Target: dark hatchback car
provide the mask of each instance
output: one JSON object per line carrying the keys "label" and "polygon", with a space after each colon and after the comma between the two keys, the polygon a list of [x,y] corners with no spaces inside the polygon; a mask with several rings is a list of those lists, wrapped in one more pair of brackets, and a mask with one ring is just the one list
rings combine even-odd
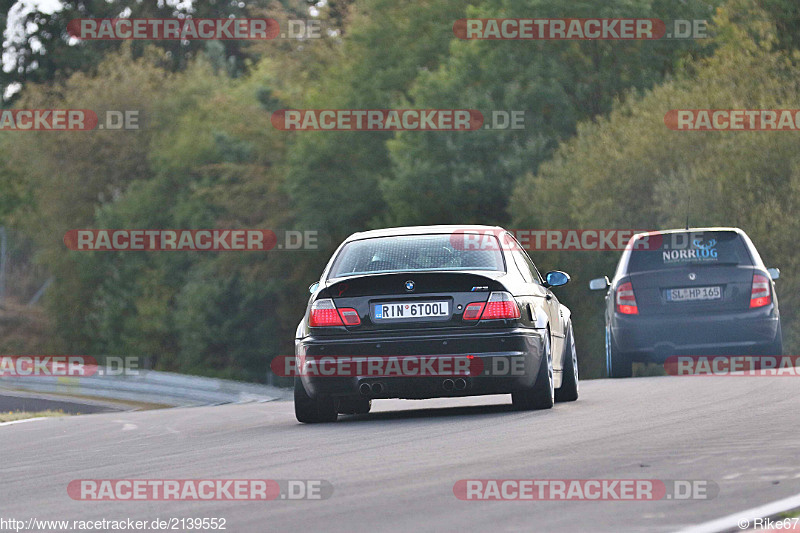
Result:
{"label": "dark hatchback car", "polygon": [[631,377],[633,361],[662,363],[671,355],[779,355],[782,351],[782,337],[778,304],[774,286],[780,270],[765,267],[753,243],[742,230],[735,228],[703,228],[646,233],[634,235],[623,253],[612,282],[607,277],[591,280],[591,290],[607,290],[605,312],[606,373],[610,377]]}
{"label": "dark hatchback car", "polygon": [[[340,245],[325,268],[319,282],[313,284],[305,315],[297,329],[295,359],[300,374],[295,379],[294,403],[297,420],[307,423],[336,421],[338,414],[368,413],[373,399],[390,398],[416,399],[511,393],[514,406],[521,409],[547,409],[556,401],[573,401],[578,397],[578,367],[569,309],[561,304],[549,288],[566,284],[570,276],[557,270],[542,277],[532,261],[510,233],[498,227],[423,226],[377,230],[353,234]],[[331,358],[373,358],[410,357],[440,358],[463,357],[480,362],[483,369],[518,369],[514,372],[486,372],[448,377],[439,375],[321,375],[308,370],[325,355]]]}

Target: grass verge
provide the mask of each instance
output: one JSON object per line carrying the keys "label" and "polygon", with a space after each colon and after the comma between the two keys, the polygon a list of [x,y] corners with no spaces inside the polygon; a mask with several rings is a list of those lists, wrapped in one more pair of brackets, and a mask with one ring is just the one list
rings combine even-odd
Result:
{"label": "grass verge", "polygon": [[15,412],[0,412],[0,423],[20,420],[32,418],[47,417],[51,417],[68,416],[61,410],[56,411],[50,410],[44,410],[46,411],[30,412],[19,411]]}

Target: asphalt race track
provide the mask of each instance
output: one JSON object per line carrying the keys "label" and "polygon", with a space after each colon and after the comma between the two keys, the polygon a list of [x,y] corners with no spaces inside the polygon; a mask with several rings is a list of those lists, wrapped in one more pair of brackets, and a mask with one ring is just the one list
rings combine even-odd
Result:
{"label": "asphalt race track", "polygon": [[[188,517],[225,517],[229,532],[294,531],[673,531],[800,493],[800,381],[787,377],[707,377],[696,376],[583,381],[580,401],[541,412],[515,412],[510,409],[510,396],[437,400],[376,402],[372,415],[340,417],[338,424],[302,425],[295,421],[291,401],[63,417],[0,427],[2,517],[20,519],[161,519]],[[333,496],[324,500],[249,502],[201,501],[141,501],[107,502],[71,500],[66,489],[70,480],[85,479],[323,479],[334,485]],[[456,481],[466,479],[617,479],[708,480],[719,484],[720,494],[712,500],[608,501],[460,501],[452,493]]]}

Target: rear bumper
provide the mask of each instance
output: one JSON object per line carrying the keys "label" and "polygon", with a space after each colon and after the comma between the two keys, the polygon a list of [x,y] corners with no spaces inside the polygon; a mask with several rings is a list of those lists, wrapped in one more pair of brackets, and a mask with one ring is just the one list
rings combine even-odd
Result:
{"label": "rear bumper", "polygon": [[[399,376],[385,377],[301,375],[300,379],[310,397],[326,396],[376,398],[401,398],[414,399],[512,393],[533,386],[542,359],[544,330],[518,328],[509,330],[460,332],[448,334],[397,336],[330,338],[309,337],[296,340],[295,356],[432,356],[472,356],[481,360],[484,371],[480,374],[461,376],[467,384],[462,390],[444,390],[444,380],[458,378],[453,376]],[[382,392],[362,394],[359,387],[364,383],[381,383]],[[495,372],[494,369],[516,369],[512,372]]]}
{"label": "rear bumper", "polygon": [[765,308],[718,315],[648,316],[626,316],[615,314],[611,327],[616,350],[630,354],[633,361],[662,363],[668,356],[673,354],[700,355],[720,354],[729,355],[754,355],[775,341],[780,321],[772,306]]}

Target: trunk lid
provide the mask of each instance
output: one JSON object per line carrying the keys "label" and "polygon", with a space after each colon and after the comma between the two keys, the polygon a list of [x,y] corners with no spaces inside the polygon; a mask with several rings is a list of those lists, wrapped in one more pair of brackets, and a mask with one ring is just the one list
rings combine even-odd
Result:
{"label": "trunk lid", "polygon": [[506,289],[497,279],[505,274],[501,272],[415,272],[378,274],[346,278],[331,284],[325,290],[328,297],[332,298],[337,308],[351,308],[356,310],[361,320],[359,326],[347,326],[348,330],[356,332],[474,327],[479,321],[464,321],[462,317],[464,309],[471,302],[486,302],[491,291],[501,291]]}

